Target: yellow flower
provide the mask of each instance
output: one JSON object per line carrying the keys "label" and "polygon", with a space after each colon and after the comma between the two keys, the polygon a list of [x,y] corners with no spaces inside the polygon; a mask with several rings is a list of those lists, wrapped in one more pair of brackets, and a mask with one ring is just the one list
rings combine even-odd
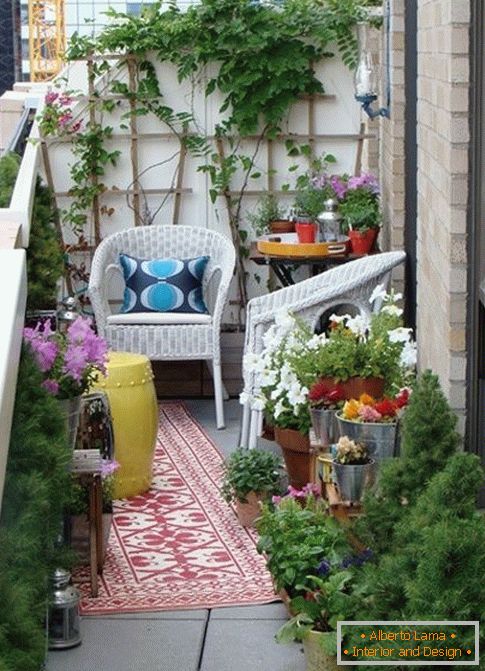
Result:
{"label": "yellow flower", "polygon": [[360,401],[356,399],[352,399],[345,402],[343,409],[343,415],[345,419],[355,419],[359,416],[358,413],[359,409],[362,405]]}
{"label": "yellow flower", "polygon": [[360,395],[359,400],[362,405],[367,405],[374,406],[375,404],[375,399],[371,396],[365,393],[364,393]]}

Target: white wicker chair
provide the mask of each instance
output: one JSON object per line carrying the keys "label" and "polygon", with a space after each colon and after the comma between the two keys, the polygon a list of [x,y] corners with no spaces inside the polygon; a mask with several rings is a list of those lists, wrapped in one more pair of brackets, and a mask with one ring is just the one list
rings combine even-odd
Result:
{"label": "white wicker chair", "polygon": [[[217,428],[224,428],[223,395],[220,350],[220,328],[222,315],[235,265],[235,251],[232,243],[221,234],[204,228],[174,225],[170,226],[145,226],[132,228],[109,236],[100,243],[94,254],[89,285],[89,293],[99,333],[106,339],[112,349],[144,354],[153,360],[174,360],[203,359],[211,361],[214,383]],[[119,253],[124,253],[140,258],[154,259],[160,257],[189,258],[204,255],[210,256],[203,278],[203,295],[209,311],[209,315],[168,313],[148,313],[113,314],[108,302],[108,288],[111,273],[116,270],[123,276],[119,260]],[[118,283],[121,292],[122,283]]]}
{"label": "white wicker chair", "polygon": [[[340,304],[350,304],[359,309],[361,313],[369,315],[372,309],[369,299],[374,288],[379,284],[387,285],[393,268],[404,262],[405,252],[387,252],[380,254],[369,256],[340,265],[314,277],[272,293],[250,300],[247,307],[245,345],[244,354],[252,353],[259,354],[263,348],[263,335],[274,322],[276,313],[283,308],[302,318],[313,330],[324,313]],[[244,404],[240,444],[244,446],[255,447],[262,420],[261,412],[251,409],[248,401]],[[251,397],[258,393],[258,380],[255,373],[245,370],[243,365],[244,392]],[[374,308],[381,306],[375,303]]]}

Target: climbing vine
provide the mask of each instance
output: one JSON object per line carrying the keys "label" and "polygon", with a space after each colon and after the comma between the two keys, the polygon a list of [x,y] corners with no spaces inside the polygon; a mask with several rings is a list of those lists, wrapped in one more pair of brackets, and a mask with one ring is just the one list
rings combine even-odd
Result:
{"label": "climbing vine", "polygon": [[[80,235],[94,201],[107,189],[103,182],[106,167],[117,162],[119,151],[106,149],[114,129],[103,118],[116,110],[123,110],[121,127],[129,127],[138,116],[153,115],[178,138],[180,150],[202,159],[199,170],[209,174],[211,202],[224,196],[234,243],[240,250],[238,265],[239,290],[243,307],[246,300],[244,265],[245,233],[240,226],[241,202],[250,181],[262,176],[255,163],[261,141],[276,138],[292,104],[301,96],[324,92],[324,85],[315,75],[314,64],[337,53],[350,68],[355,65],[356,43],[353,27],[364,17],[369,0],[225,0],[203,0],[183,11],[172,0],[167,3],[158,2],[146,7],[139,17],[107,10],[110,23],[98,37],[73,36],[68,53],[69,60],[87,59],[90,64],[91,92],[85,110],[74,118],[71,93],[53,94],[54,100],[47,100],[41,123],[43,135],[70,135],[75,162],[71,166],[71,205],[63,217]],[[153,64],[154,59],[175,66],[179,81],[189,80],[195,85],[204,82],[207,98],[216,93],[222,96],[221,121],[210,138],[200,131],[192,109],[175,110],[167,104]],[[230,192],[235,173],[242,173],[241,185],[237,193]],[[255,148],[249,155],[241,150],[241,141],[250,138]],[[94,86],[94,76],[103,82],[104,96]],[[113,53],[121,55],[116,69],[109,59]],[[140,216],[141,223],[151,223],[150,212]],[[133,181],[142,192],[138,174]],[[130,73],[129,80],[117,73]]]}

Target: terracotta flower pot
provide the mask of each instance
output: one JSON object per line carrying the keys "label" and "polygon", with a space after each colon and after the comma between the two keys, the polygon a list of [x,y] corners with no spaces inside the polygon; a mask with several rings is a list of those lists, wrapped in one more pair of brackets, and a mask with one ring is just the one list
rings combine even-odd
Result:
{"label": "terracotta flower pot", "polygon": [[365,393],[375,398],[381,398],[384,392],[385,382],[384,378],[372,377],[367,378],[357,377],[352,377],[343,382],[338,382],[332,377],[321,378],[322,382],[331,386],[338,385],[342,390],[347,401],[353,398],[358,399],[361,395]]}
{"label": "terracotta flower pot", "polygon": [[292,429],[283,429],[275,426],[275,437],[276,441],[281,447],[289,479],[289,484],[299,490],[309,482],[313,482],[315,478],[315,457],[312,452],[310,446],[309,436]]}
{"label": "terracotta flower pot", "polygon": [[348,235],[350,239],[352,253],[359,255],[364,255],[369,253],[373,250],[379,230],[378,228],[373,228],[363,232],[354,230],[348,230]]}
{"label": "terracotta flower pot", "polygon": [[261,503],[262,499],[261,494],[252,491],[247,494],[246,498],[247,502],[243,502],[236,500],[236,511],[239,522],[244,527],[254,527],[254,521],[261,515]]}
{"label": "terracotta flower pot", "polygon": [[295,232],[295,222],[288,220],[275,220],[270,223],[270,229],[272,234],[293,233]]}

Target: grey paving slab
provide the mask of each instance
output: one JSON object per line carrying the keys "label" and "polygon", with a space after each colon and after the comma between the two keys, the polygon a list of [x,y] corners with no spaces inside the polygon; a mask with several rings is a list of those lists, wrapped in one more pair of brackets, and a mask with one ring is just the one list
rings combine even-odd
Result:
{"label": "grey paving slab", "polygon": [[[110,614],[103,616],[103,620],[118,619],[151,620],[206,620],[209,610],[181,610],[179,611],[149,612],[137,613],[131,613]],[[85,618],[86,620],[92,618]]]}
{"label": "grey paving slab", "polygon": [[288,617],[286,609],[282,603],[271,604],[256,606],[248,606],[221,608],[216,608],[211,611],[211,620],[220,620],[235,619],[244,620],[261,619],[286,620]]}
{"label": "grey paving slab", "polygon": [[306,666],[301,646],[297,644],[281,645],[274,640],[274,636],[280,625],[281,621],[257,620],[247,621],[233,620],[216,620],[210,619],[207,633],[202,662],[201,671],[305,671]]}
{"label": "grey paving slab", "polygon": [[82,631],[83,643],[79,647],[65,651],[51,651],[48,656],[46,671],[197,671],[205,625],[203,620],[184,621],[182,625],[180,620],[115,620],[104,618],[89,618],[82,621]]}

